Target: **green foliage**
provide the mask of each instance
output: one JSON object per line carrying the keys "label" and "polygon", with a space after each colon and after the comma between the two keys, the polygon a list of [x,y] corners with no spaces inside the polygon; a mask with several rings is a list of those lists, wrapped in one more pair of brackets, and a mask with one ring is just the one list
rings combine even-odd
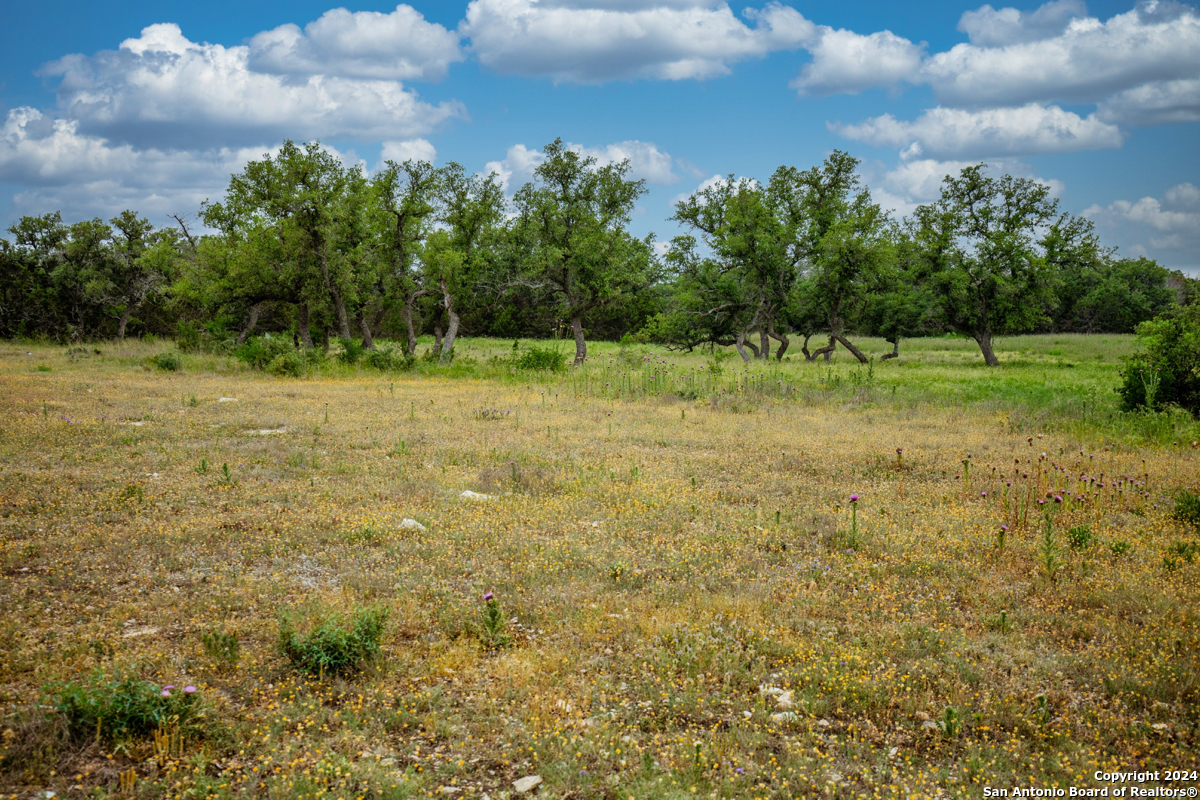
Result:
{"label": "green foliage", "polygon": [[1163,558],[1163,565],[1169,572],[1177,569],[1185,564],[1189,565],[1193,564],[1200,553],[1200,542],[1188,541],[1178,541],[1171,544]]}
{"label": "green foliage", "polygon": [[301,353],[293,351],[278,355],[266,366],[265,371],[274,375],[281,376],[302,377],[306,371],[306,362]]}
{"label": "green foliage", "polygon": [[1110,549],[1111,553],[1116,557],[1121,557],[1127,555],[1132,552],[1132,546],[1128,541],[1122,540],[1111,542]]}
{"label": "green foliage", "polygon": [[201,640],[203,648],[207,656],[222,667],[233,668],[237,666],[240,656],[240,643],[238,637],[234,634],[216,630],[212,630],[201,633]]}
{"label": "green foliage", "polygon": [[238,360],[255,369],[266,370],[278,357],[296,353],[296,348],[286,337],[267,335],[250,338],[234,352]]}
{"label": "green foliage", "polygon": [[530,370],[565,371],[566,363],[564,356],[560,353],[548,348],[543,348],[533,345],[524,351],[517,357],[512,362],[515,367],[522,370]]}
{"label": "green foliage", "polygon": [[1085,549],[1093,544],[1094,538],[1088,525],[1078,525],[1068,529],[1067,538],[1069,547],[1074,551],[1080,551]]}
{"label": "green foliage", "polygon": [[309,606],[296,612],[286,612],[280,616],[278,643],[279,650],[296,668],[309,674],[323,676],[343,676],[356,672],[379,655],[382,637],[388,615],[386,608],[357,609],[346,611]]}
{"label": "green foliage", "polygon": [[364,354],[365,350],[360,342],[353,338],[339,338],[342,349],[336,356],[338,360],[345,364],[350,365],[357,364]]}
{"label": "green foliage", "polygon": [[132,675],[110,675],[100,670],[87,680],[44,687],[48,703],[66,721],[70,736],[78,742],[97,737],[107,743],[147,737],[156,729],[169,724],[178,725],[181,732],[195,729],[199,722],[198,692],[188,692],[174,686],[162,687]]}
{"label": "green foliage", "polygon": [[147,362],[149,366],[161,371],[175,372],[180,370],[183,362],[177,353],[169,352],[163,352],[147,358]]}
{"label": "green foliage", "polygon": [[485,607],[482,613],[479,634],[481,642],[486,650],[496,650],[504,648],[511,644],[511,637],[504,632],[507,622],[498,602],[490,591],[485,596]]}
{"label": "green foliage", "polygon": [[364,355],[366,363],[373,368],[384,372],[405,371],[412,370],[416,363],[416,357],[393,347],[384,347],[366,351]]}
{"label": "green foliage", "polygon": [[1136,332],[1144,350],[1126,360],[1121,369],[1122,384],[1117,390],[1125,409],[1154,411],[1165,405],[1174,405],[1200,417],[1200,304],[1192,304],[1172,311],[1138,326]]}
{"label": "green foliage", "polygon": [[1187,490],[1182,490],[1175,495],[1173,508],[1170,515],[1175,519],[1200,528],[1200,496]]}

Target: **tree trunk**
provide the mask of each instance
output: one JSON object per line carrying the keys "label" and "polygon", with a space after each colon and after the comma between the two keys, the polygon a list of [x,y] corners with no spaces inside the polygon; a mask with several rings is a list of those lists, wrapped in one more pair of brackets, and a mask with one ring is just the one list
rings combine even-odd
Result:
{"label": "tree trunk", "polygon": [[414,306],[417,296],[413,295],[407,298],[402,313],[406,330],[407,338],[405,351],[407,355],[411,355],[415,354],[417,343],[413,320],[414,312]]}
{"label": "tree trunk", "polygon": [[586,343],[582,323],[581,314],[574,314],[571,323],[576,345],[576,352],[573,365],[578,366],[582,364],[586,358]]}
{"label": "tree trunk", "polygon": [[450,360],[452,350],[459,325],[459,315],[454,311],[453,300],[444,278],[440,283],[443,296],[443,301],[448,315],[449,323],[446,335],[441,348],[439,362],[444,363]]}
{"label": "tree trunk", "polygon": [[786,334],[781,334],[776,332],[773,325],[767,330],[770,336],[780,343],[780,346],[776,352],[776,359],[781,362],[790,343]]}
{"label": "tree trunk", "polygon": [[814,361],[823,355],[826,362],[830,361],[831,353],[835,350],[836,346],[835,340],[831,337],[828,345],[817,349],[810,354],[807,351],[807,336],[806,343],[803,349],[805,353],[807,361]]}
{"label": "tree trunk", "polygon": [[[739,354],[747,365],[752,360],[750,355],[746,351],[747,346],[754,348],[754,345],[750,344],[746,341],[745,331],[739,331],[735,342],[735,346]],[[755,354],[757,356],[757,350]]]}
{"label": "tree trunk", "polygon": [[122,341],[125,337],[126,327],[132,313],[132,306],[127,304],[125,307],[118,324],[117,338]]}
{"label": "tree trunk", "polygon": [[326,256],[323,247],[319,252],[319,257],[324,284],[333,301],[338,323],[340,336],[344,339],[351,338],[348,317],[344,301],[340,292],[331,279]]}
{"label": "tree trunk", "polygon": [[360,309],[358,314],[357,321],[363,336],[363,340],[362,344],[365,349],[371,350],[375,349],[375,345],[370,326],[366,319],[364,311]]}
{"label": "tree trunk", "polygon": [[838,334],[834,338],[848,350],[862,363],[868,363],[869,359],[851,342],[842,334]]}
{"label": "tree trunk", "polygon": [[435,341],[435,350],[440,351],[442,346],[443,336],[443,332],[440,321],[435,323],[434,329]]}
{"label": "tree trunk", "polygon": [[322,335],[323,333],[323,346],[326,351],[330,350],[330,332],[328,328],[323,328]]}
{"label": "tree trunk", "polygon": [[896,358],[899,356],[899,346],[900,336],[898,335],[892,338],[887,338],[884,340],[893,344],[893,352],[886,354],[881,357],[881,361]]}
{"label": "tree trunk", "polygon": [[759,333],[760,337],[760,352],[756,354],[756,357],[765,361],[770,359],[770,344],[768,334],[765,329],[760,329]]}
{"label": "tree trunk", "polygon": [[992,334],[989,327],[974,333],[974,337],[979,345],[986,364],[989,366],[999,366],[999,361],[993,350],[992,341]]}
{"label": "tree trunk", "polygon": [[309,310],[306,303],[301,303],[298,308],[298,325],[300,339],[306,350],[312,350],[314,346],[310,329]]}
{"label": "tree trunk", "polygon": [[236,345],[243,345],[256,327],[258,321],[262,310],[263,303],[259,302],[251,306],[249,310],[246,324],[236,340]]}

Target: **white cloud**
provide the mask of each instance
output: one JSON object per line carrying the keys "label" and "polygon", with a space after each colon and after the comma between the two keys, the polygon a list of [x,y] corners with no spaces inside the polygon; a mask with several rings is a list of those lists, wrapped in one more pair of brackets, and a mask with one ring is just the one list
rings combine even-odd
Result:
{"label": "white cloud", "polygon": [[987,4],[974,11],[966,11],[960,19],[958,30],[967,33],[972,44],[981,47],[1000,47],[1012,44],[1044,40],[1062,34],[1072,19],[1086,17],[1087,12],[1084,0],[1052,0],[1032,12],[1024,12],[1008,7],[997,10]]}
{"label": "white cloud", "polygon": [[[917,206],[938,199],[946,176],[957,177],[963,169],[978,162],[960,160],[941,161],[934,159],[915,159],[902,162],[892,169],[887,169],[878,164],[866,165],[863,170],[864,181],[871,187],[872,198],[883,207],[899,217],[909,216]],[[984,174],[995,178],[1006,174],[1030,179],[1048,187],[1053,195],[1060,196],[1066,188],[1061,181],[1039,177],[1030,165],[1019,160],[997,159],[985,164]]]}
{"label": "white cloud", "polygon": [[830,124],[830,129],[845,137],[877,146],[891,146],[904,149],[903,155],[907,160],[922,156],[933,158],[977,158],[1062,152],[1121,147],[1125,135],[1114,125],[1100,121],[1093,115],[1083,118],[1057,107],[1031,104],[1017,108],[1002,108],[973,111],[938,107],[927,111],[914,121],[900,121],[888,113],[856,125]]}
{"label": "white cloud", "polygon": [[1097,117],[1101,120],[1133,126],[1143,126],[1200,121],[1200,78],[1184,80],[1154,82],[1118,93],[1100,103],[1097,109]]}
{"label": "white cloud", "polygon": [[1170,187],[1160,199],[1147,196],[1135,201],[1117,200],[1105,207],[1095,204],[1082,213],[1093,220],[1102,234],[1121,244],[1122,249],[1131,253],[1145,254],[1158,258],[1169,266],[1193,270],[1200,266],[1200,189],[1189,182]]}
{"label": "white cloud", "polygon": [[287,24],[255,35],[249,42],[248,66],[252,71],[285,75],[317,75],[394,80],[420,79],[436,80],[446,76],[449,64],[463,60],[459,35],[427,20],[409,5],[398,5],[392,13],[351,12],[342,7],[330,10],[301,30],[296,24]]}
{"label": "white cloud", "polygon": [[146,27],[139,38],[125,40],[118,51],[105,51],[90,57],[72,55],[46,66],[45,74],[63,76],[57,91],[61,114],[79,122],[81,131],[136,145],[166,147],[205,147],[215,142],[231,145],[295,138],[311,139],[321,137],[392,138],[424,135],[450,118],[466,116],[461,104],[453,101],[431,106],[394,81],[332,77],[313,75],[296,79],[254,72],[249,68],[249,47],[190,42],[175,24],[165,23]]}
{"label": "white cloud", "polygon": [[[1102,22],[1094,18],[1072,18],[1060,34],[1048,38],[991,46],[964,43],[929,58],[921,71],[942,104],[972,106],[1027,103],[1032,101],[1097,102],[1114,93],[1153,82],[1196,78],[1200,71],[1200,17],[1193,9],[1170,0],[1147,0],[1130,11]],[[993,24],[990,28],[977,17],[967,24],[976,31],[991,30],[989,42],[1005,38]],[[1061,17],[1066,8],[1055,6],[1047,18]],[[1044,6],[1031,16],[1035,17],[1048,7]],[[1018,18],[1017,29],[1024,31]]]}
{"label": "white cloud", "polygon": [[436,159],[436,147],[424,138],[404,141],[383,141],[381,152],[381,162],[393,161],[399,164],[409,160],[416,161],[425,161],[433,164]]}
{"label": "white cloud", "polygon": [[822,26],[816,40],[806,46],[814,58],[789,85],[803,94],[824,95],[839,93],[857,93],[867,88],[882,86],[895,86],[902,81],[913,81],[920,69],[924,46],[915,44],[888,31],[879,32],[866,36],[842,29],[836,30]]}
{"label": "white cloud", "polygon": [[232,173],[240,171],[248,161],[263,157],[263,148],[221,148],[199,152],[151,149],[139,150],[128,144],[113,145],[102,139],[81,134],[73,121],[51,119],[31,107],[11,110],[0,130],[0,182],[16,183],[29,187],[13,196],[12,214],[42,214],[49,210],[61,210],[67,219],[97,216],[109,217],[126,208],[133,208],[160,226],[169,213],[193,214],[204,200],[221,196]]}
{"label": "white cloud", "polygon": [[483,64],[501,73],[551,77],[556,81],[595,83],[616,79],[650,78],[671,80],[708,78],[728,73],[732,63],[765,56],[769,51],[796,48],[813,36],[815,26],[792,8],[773,2],[761,10],[749,9],[743,13],[755,26],[751,27],[737,18],[726,3],[563,2],[546,4],[531,0],[472,0],[458,31],[471,39],[471,48]]}
{"label": "white cloud", "polygon": [[[676,182],[681,179],[672,172],[673,159],[669,154],[659,150],[654,144],[635,140],[630,140],[597,147],[588,147],[574,143],[566,143],[566,148],[583,156],[595,159],[597,166],[605,166],[629,159],[630,165],[629,177],[633,179],[645,179],[648,183],[662,185]],[[512,191],[532,178],[535,170],[545,160],[542,151],[529,149],[523,143],[509,147],[503,160],[487,162],[483,171],[484,175],[496,172],[505,191]]]}

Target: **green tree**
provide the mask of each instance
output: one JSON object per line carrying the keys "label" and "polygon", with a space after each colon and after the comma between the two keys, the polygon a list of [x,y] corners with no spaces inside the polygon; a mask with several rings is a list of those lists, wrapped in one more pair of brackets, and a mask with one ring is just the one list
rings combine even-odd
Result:
{"label": "green tree", "polygon": [[1122,383],[1118,390],[1125,410],[1145,409],[1153,411],[1164,405],[1176,405],[1200,417],[1200,304],[1192,303],[1171,310],[1155,319],[1141,323],[1136,330],[1142,350],[1127,360],[1121,369]]}
{"label": "green tree", "polygon": [[645,182],[628,179],[629,161],[598,167],[594,158],[579,155],[557,139],[544,148],[545,158],[535,171],[534,180],[517,191],[514,200],[518,214],[514,227],[514,241],[520,250],[523,278],[547,291],[571,325],[576,343],[575,364],[583,362],[587,353],[583,321],[588,312],[631,292],[649,287],[654,281],[654,260],[651,250],[652,237],[639,241],[625,231],[637,198],[645,193]]}
{"label": "green tree", "polygon": [[977,341],[987,366],[999,365],[993,346],[993,336],[1030,331],[1047,322],[1054,300],[1054,273],[1047,265],[1044,245],[1037,237],[1039,230],[1056,224],[1057,201],[1050,197],[1048,186],[1028,179],[1011,177],[991,178],[983,175],[984,164],[964,168],[958,177],[945,176],[939,200],[917,208],[912,224],[913,236],[921,248],[938,304],[939,321],[951,330],[971,335]]}

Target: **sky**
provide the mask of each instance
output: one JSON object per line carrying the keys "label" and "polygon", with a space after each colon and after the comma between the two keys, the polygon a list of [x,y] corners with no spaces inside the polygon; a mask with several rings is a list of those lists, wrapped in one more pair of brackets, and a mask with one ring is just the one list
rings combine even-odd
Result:
{"label": "sky", "polygon": [[894,0],[730,4],[716,0],[494,0],[406,4],[365,2],[346,8],[312,0],[91,4],[49,0],[10,8],[0,35],[0,228],[22,217],[60,211],[66,221],[111,217],[129,207],[163,227],[222,197],[231,175],[286,141],[318,141],[346,162],[373,172],[387,159],[419,158],[501,176],[510,194],[531,177],[545,145],[558,138],[602,164],[625,159],[649,190],[639,201],[630,230],[640,236],[654,232],[661,244],[684,231],[671,218],[676,201],[726,175],[766,180],[778,166],[816,167],[836,148],[861,159],[860,173],[875,199],[900,218],[937,197],[943,177],[971,164],[1047,183],[1065,211],[1092,219],[1104,244],[1200,277],[1200,11],[1172,0],[1138,2],[1066,0],[1017,7]]}

